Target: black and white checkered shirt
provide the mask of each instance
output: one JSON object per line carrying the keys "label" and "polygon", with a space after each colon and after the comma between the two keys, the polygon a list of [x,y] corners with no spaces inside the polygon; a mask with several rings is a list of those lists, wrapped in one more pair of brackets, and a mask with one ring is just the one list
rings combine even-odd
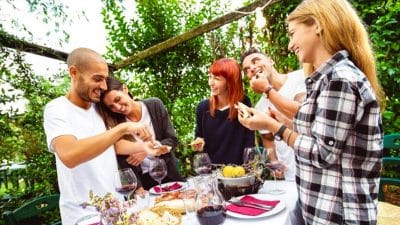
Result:
{"label": "black and white checkered shirt", "polygon": [[296,181],[299,189],[299,198],[303,216],[307,224],[376,224],[377,216],[377,198],[381,167],[383,130],[380,109],[375,94],[363,72],[358,69],[349,58],[348,52],[344,50],[338,52],[323,66],[306,79],[307,97],[298,112],[294,121],[294,130],[300,134],[294,143],[294,150],[296,155],[297,167]]}

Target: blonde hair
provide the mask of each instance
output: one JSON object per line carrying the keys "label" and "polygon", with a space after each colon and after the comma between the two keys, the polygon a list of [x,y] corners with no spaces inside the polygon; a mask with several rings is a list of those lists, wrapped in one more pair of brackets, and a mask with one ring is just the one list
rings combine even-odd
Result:
{"label": "blonde hair", "polygon": [[[347,0],[305,0],[297,6],[296,9],[289,14],[286,20],[287,23],[294,21],[307,25],[311,25],[318,23],[321,29],[321,39],[326,49],[332,54],[344,49],[348,51],[351,59],[360,70],[364,73],[371,85],[377,97],[379,103],[382,111],[384,109],[385,101],[384,93],[379,83],[377,76],[375,59],[367,31],[362,21],[358,16],[356,11]],[[316,69],[309,65],[305,65],[305,74],[309,74]]]}

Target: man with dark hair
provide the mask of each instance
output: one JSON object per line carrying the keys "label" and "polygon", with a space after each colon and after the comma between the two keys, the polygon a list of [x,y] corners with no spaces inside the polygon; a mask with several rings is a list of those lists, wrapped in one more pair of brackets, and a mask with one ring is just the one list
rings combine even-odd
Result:
{"label": "man with dark hair", "polygon": [[[298,70],[287,74],[281,74],[277,72],[273,66],[274,62],[256,49],[253,48],[241,55],[243,56],[242,69],[250,81],[251,88],[257,93],[263,93],[263,95],[257,103],[255,107],[258,111],[267,112],[271,107],[277,115],[280,110],[283,113],[277,119],[284,119],[288,126],[291,126],[291,119],[293,116],[287,106],[287,102],[281,101],[282,97],[288,100],[292,100],[289,108],[296,109],[296,110],[305,97],[305,92],[304,75],[302,70]],[[271,148],[275,150],[270,155],[271,161],[278,160],[282,161],[287,166],[288,170],[286,172],[282,171],[286,180],[295,180],[296,166],[293,151],[287,151],[286,148],[290,148],[284,141],[274,140],[273,134],[267,130],[258,130],[261,135],[263,144],[265,148]],[[281,178],[282,173],[276,175]]]}

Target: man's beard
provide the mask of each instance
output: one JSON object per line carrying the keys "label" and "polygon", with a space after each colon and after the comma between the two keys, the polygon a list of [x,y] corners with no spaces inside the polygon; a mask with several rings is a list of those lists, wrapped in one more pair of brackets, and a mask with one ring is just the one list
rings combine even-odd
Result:
{"label": "man's beard", "polygon": [[78,94],[82,100],[83,99],[85,101],[94,103],[98,103],[100,101],[100,97],[96,98],[90,98],[89,89],[87,88],[78,88]]}

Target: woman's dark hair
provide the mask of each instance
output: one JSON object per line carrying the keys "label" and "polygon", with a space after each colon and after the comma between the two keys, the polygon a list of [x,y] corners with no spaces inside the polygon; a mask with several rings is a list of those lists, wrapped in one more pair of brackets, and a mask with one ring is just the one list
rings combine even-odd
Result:
{"label": "woman's dark hair", "polygon": [[[126,120],[125,115],[118,113],[112,112],[104,103],[104,98],[106,94],[113,90],[122,91],[124,90],[124,85],[119,80],[114,77],[110,76],[109,75],[106,79],[107,89],[106,91],[102,92],[100,96],[100,100],[96,105],[96,109],[101,116],[104,122],[107,129],[108,129],[112,128],[116,126],[120,123],[126,122]],[[130,140],[134,140],[132,136],[130,135],[126,135],[122,138]],[[132,99],[132,96],[129,92],[129,95]]]}

